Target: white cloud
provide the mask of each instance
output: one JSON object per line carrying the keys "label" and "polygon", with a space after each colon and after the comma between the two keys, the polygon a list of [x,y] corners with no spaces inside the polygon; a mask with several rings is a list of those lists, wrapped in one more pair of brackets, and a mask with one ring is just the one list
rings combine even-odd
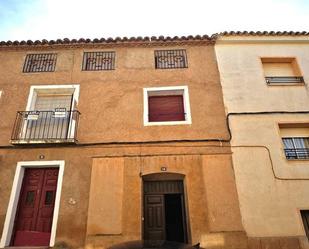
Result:
{"label": "white cloud", "polygon": [[309,7],[304,4],[305,1],[280,0],[261,0],[257,1],[241,0],[219,0],[215,1],[199,0],[108,0],[90,0],[86,1],[70,0],[45,0],[38,6],[33,6],[33,12],[30,5],[26,8],[28,12],[27,17],[19,27],[12,27],[9,33],[0,35],[2,39],[54,39],[67,37],[72,38],[87,37],[91,38],[100,37],[168,35],[209,34],[226,30],[306,30],[309,19]]}

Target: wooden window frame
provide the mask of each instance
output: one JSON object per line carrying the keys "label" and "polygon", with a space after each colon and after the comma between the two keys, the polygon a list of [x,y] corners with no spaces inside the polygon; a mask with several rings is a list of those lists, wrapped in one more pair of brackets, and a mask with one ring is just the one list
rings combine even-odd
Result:
{"label": "wooden window frame", "polygon": [[[188,86],[174,86],[170,87],[158,87],[144,88],[143,90],[144,94],[144,115],[143,119],[144,123],[144,126],[165,125],[187,125],[192,124],[189,96]],[[149,96],[154,96],[175,95],[180,95],[180,93],[183,97],[184,111],[186,113],[185,118],[185,120],[181,121],[165,121],[153,122],[149,121],[149,105],[148,100]]]}

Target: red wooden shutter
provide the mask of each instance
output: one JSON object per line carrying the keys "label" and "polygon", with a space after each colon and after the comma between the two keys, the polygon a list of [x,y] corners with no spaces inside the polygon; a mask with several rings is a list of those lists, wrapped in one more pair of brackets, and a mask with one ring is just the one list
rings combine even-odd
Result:
{"label": "red wooden shutter", "polygon": [[183,101],[183,96],[181,95],[172,95],[170,96],[151,96],[148,98],[149,112],[149,122],[174,121],[181,121],[185,120],[185,117]]}

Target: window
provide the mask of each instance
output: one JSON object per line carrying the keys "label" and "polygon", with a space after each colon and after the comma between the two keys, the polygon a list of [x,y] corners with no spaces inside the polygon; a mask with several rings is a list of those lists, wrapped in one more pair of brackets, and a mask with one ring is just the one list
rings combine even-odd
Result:
{"label": "window", "polygon": [[35,72],[51,72],[55,71],[56,62],[57,56],[57,54],[53,53],[47,53],[45,54],[28,54],[26,57],[24,65],[23,70],[24,73]]}
{"label": "window", "polygon": [[187,68],[188,66],[186,51],[187,50],[182,49],[180,50],[156,50],[155,53],[155,68],[158,69],[164,69],[183,68]]}
{"label": "window", "polygon": [[309,237],[309,210],[301,210],[300,213],[301,211],[301,215],[303,222],[304,228],[308,239]]}
{"label": "window", "polygon": [[309,137],[284,137],[286,138],[282,138],[284,145],[285,154],[287,159],[309,159]]}
{"label": "window", "polygon": [[30,90],[26,111],[18,111],[13,131],[11,140],[13,144],[30,143],[47,143],[76,142],[76,133],[79,115],[79,113],[76,109],[76,105],[79,93],[79,85],[53,85],[51,86],[45,85],[43,86],[32,86]]}
{"label": "window", "polygon": [[266,83],[269,85],[284,84],[284,85],[289,84],[299,84],[304,83],[304,80],[301,74],[300,70],[298,66],[295,58],[262,58],[262,62],[265,76]]}
{"label": "window", "polygon": [[285,156],[286,158],[290,160],[297,159],[309,159],[309,129],[308,124],[304,123],[304,124],[279,124],[281,136],[284,148]]}
{"label": "window", "polygon": [[168,125],[187,124],[191,124],[191,116],[189,103],[188,86],[178,86],[176,87],[169,87],[147,88],[144,89],[144,125]]}
{"label": "window", "polygon": [[85,71],[90,71],[109,70],[114,70],[115,68],[115,52],[85,52],[84,54],[83,61],[83,65],[82,70]]}

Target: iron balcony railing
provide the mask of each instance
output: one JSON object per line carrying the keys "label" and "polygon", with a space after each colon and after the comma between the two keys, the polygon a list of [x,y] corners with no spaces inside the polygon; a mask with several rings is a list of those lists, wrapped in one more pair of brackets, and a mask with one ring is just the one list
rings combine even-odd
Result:
{"label": "iron balcony railing", "polygon": [[43,143],[77,143],[77,133],[78,123],[80,112],[76,110],[72,111],[68,111],[59,108],[54,111],[21,111],[17,112],[11,139],[11,144]]}
{"label": "iron balcony railing", "polygon": [[268,84],[286,84],[292,83],[290,84],[297,83],[304,83],[304,81],[303,77],[289,76],[283,76],[285,77],[279,76],[275,76],[271,77],[265,77],[267,85]]}
{"label": "iron balcony railing", "polygon": [[286,158],[289,159],[309,159],[309,148],[296,148],[292,149],[284,149]]}

